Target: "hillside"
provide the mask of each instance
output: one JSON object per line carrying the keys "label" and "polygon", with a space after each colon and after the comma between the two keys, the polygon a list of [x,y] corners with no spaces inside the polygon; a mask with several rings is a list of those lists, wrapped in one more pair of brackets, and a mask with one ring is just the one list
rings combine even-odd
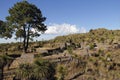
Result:
{"label": "hillside", "polygon": [[75,43],[79,43],[84,42],[89,43],[90,42],[94,42],[101,43],[99,42],[104,43],[108,43],[112,44],[110,43],[120,42],[120,36],[119,36],[120,34],[120,30],[108,30],[103,28],[99,28],[99,29],[92,30],[92,29],[87,33],[72,34],[65,36],[59,36],[52,40],[50,41],[52,42],[59,43],[57,42],[63,43],[61,42],[66,42],[70,40],[71,40]]}
{"label": "hillside", "polygon": [[[101,28],[100,29],[90,30],[91,31],[87,33],[77,34],[72,34],[64,36],[59,36],[54,39],[48,41],[44,41],[30,42],[29,48],[27,54],[21,54],[23,53],[22,48],[22,43],[18,42],[19,43],[10,43],[0,44],[0,53],[6,55],[0,56],[0,59],[5,58],[6,61],[7,57],[6,58],[3,56],[7,55],[9,57],[13,57],[8,59],[11,59],[9,60],[5,63],[5,67],[2,68],[9,68],[4,70],[4,76],[5,80],[11,80],[8,78],[16,78],[15,80],[21,79],[15,74],[17,74],[16,69],[22,68],[18,66],[21,64],[24,64],[29,67],[26,67],[23,66],[23,70],[26,68],[26,70],[30,68],[31,71],[31,68],[37,68],[35,65],[34,61],[37,59],[39,61],[41,61],[40,64],[45,65],[41,67],[42,68],[44,69],[44,67],[45,66],[48,66],[44,64],[44,60],[45,60],[49,61],[46,63],[53,66],[46,69],[48,69],[53,70],[51,75],[52,77],[52,79],[50,79],[50,76],[47,77],[49,77],[48,80],[115,80],[119,80],[120,78],[120,60],[119,62],[120,56],[120,30],[109,30]],[[48,73],[46,72],[46,74],[50,74]]]}

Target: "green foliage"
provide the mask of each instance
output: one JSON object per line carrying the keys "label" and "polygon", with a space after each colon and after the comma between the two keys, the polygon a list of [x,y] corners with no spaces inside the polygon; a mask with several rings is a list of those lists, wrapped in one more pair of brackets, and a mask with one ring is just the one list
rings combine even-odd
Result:
{"label": "green foliage", "polygon": [[58,65],[57,68],[57,80],[64,80],[67,70],[65,67],[66,66],[60,65]]}
{"label": "green foliage", "polygon": [[90,50],[93,50],[94,49],[94,45],[92,44],[88,45],[90,46]]}
{"label": "green foliage", "polygon": [[19,69],[17,71],[17,77],[19,78],[28,80],[32,78],[33,73],[32,69],[33,71],[33,65],[29,64],[20,64]]}
{"label": "green foliage", "polygon": [[7,23],[0,20],[0,38],[7,38],[5,39],[10,38],[12,37],[11,33],[12,35],[12,30],[8,25]]}
{"label": "green foliage", "polygon": [[0,61],[1,65],[5,65],[11,61],[9,60],[13,60],[13,58],[6,55],[0,55]]}
{"label": "green foliage", "polygon": [[38,60],[35,60],[34,64],[22,64],[20,65],[18,70],[17,71],[17,76],[16,74],[17,78],[21,79],[30,80],[38,80],[51,79],[52,80],[54,77],[53,76],[55,72],[54,67],[54,65],[49,62],[45,60],[40,59],[36,59]]}
{"label": "green foliage", "polygon": [[23,29],[19,29],[16,33],[15,35],[17,36],[16,39],[19,38],[23,38],[24,36],[24,30]]}
{"label": "green foliage", "polygon": [[67,47],[67,49],[68,53],[72,55],[73,54],[73,50],[72,47]]}
{"label": "green foliage", "polygon": [[45,60],[36,60],[35,63],[34,73],[36,73],[35,76],[35,78],[39,79],[42,78],[40,79],[44,78],[42,79],[46,78],[49,79],[54,77],[52,76],[54,73],[54,66],[49,62]]}
{"label": "green foliage", "polygon": [[0,20],[0,37],[2,37],[5,31],[5,27],[3,26],[5,26],[4,22]]}
{"label": "green foliage", "polygon": [[29,40],[33,38],[33,37],[37,37],[41,35],[38,33],[44,33],[45,30],[47,30],[46,27],[43,22],[47,19],[46,18],[42,16],[42,14],[40,10],[41,9],[38,9],[35,5],[31,4],[26,1],[22,1],[20,2],[19,2],[15,4],[14,5],[13,7],[9,9],[9,14],[11,15],[6,17],[7,21],[9,24],[11,28],[13,28],[16,35],[16,38],[23,38],[24,46],[24,50],[26,53],[28,46]]}

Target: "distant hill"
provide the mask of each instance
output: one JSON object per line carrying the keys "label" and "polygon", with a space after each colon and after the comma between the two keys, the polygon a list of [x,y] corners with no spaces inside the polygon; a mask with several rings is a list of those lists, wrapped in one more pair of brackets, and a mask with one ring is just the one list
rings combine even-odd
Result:
{"label": "distant hill", "polygon": [[102,28],[98,28],[100,29],[94,29],[96,30],[91,29],[88,33],[84,33],[72,34],[64,36],[59,36],[52,40],[50,40],[50,42],[55,43],[63,43],[71,41],[70,40],[74,43],[79,43],[84,42],[89,43],[93,42],[100,43],[107,43],[112,44],[113,43],[120,42],[120,30],[109,30]]}

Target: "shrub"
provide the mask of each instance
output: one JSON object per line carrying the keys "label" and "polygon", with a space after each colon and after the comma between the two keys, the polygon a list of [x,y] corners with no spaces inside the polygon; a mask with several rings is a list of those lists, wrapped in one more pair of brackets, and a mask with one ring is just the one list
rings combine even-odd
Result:
{"label": "shrub", "polygon": [[61,65],[58,65],[57,68],[57,75],[56,75],[58,80],[64,80],[65,76],[67,71],[65,66]]}

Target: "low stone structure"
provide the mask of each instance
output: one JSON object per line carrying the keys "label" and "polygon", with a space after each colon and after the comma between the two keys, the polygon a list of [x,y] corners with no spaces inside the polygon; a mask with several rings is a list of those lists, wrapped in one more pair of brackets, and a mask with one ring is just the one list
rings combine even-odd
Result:
{"label": "low stone structure", "polygon": [[34,59],[34,54],[22,54],[21,57],[15,59],[10,66],[9,69],[13,69],[19,67],[20,64],[29,63],[33,63]]}
{"label": "low stone structure", "polygon": [[45,55],[43,54],[48,55],[49,55],[61,53],[65,50],[64,49],[59,47],[57,48],[37,48],[36,51],[38,54],[40,54],[38,53]]}

